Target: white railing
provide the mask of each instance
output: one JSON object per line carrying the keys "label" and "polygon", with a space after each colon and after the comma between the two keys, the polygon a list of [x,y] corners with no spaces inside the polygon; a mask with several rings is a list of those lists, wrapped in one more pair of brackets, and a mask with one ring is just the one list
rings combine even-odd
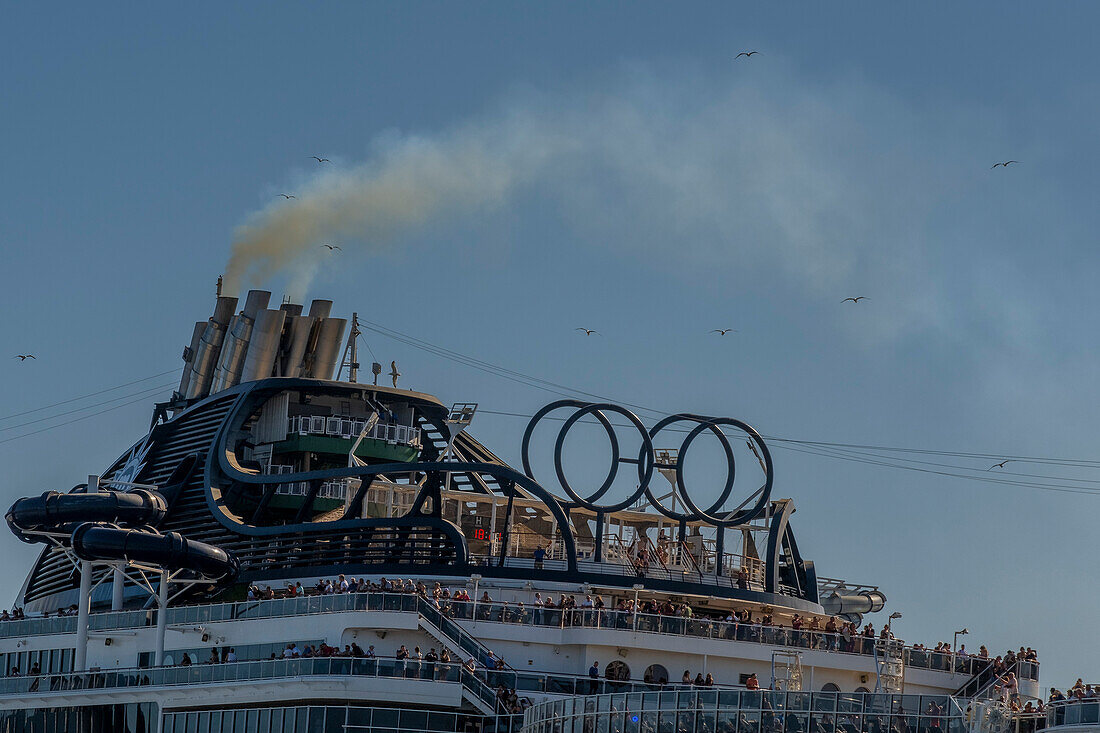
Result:
{"label": "white railing", "polygon": [[[306,415],[289,417],[287,432],[292,434],[309,435],[323,435],[348,439],[357,439],[367,425],[367,419],[345,417]],[[364,437],[381,440],[391,444],[399,444],[421,448],[421,432],[419,428],[392,423],[378,422]]]}
{"label": "white railing", "polygon": [[[346,478],[326,481],[322,483],[316,496],[320,498],[333,499],[344,501],[354,493],[353,489],[357,489],[361,483],[358,479]],[[309,491],[309,482],[297,482],[278,485],[275,492],[277,495],[290,496],[306,496]],[[283,475],[296,472],[293,466],[272,464],[268,473],[276,475]]]}

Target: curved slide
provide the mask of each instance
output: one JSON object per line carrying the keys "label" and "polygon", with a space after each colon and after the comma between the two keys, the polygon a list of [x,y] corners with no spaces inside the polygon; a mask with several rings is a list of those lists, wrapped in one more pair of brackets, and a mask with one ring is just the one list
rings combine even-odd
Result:
{"label": "curved slide", "polygon": [[69,535],[68,542],[77,556],[84,560],[123,560],[151,564],[167,570],[189,570],[215,581],[232,579],[240,572],[238,559],[222,548],[188,539],[175,532],[160,533],[151,527],[162,520],[167,510],[167,502],[159,492],[138,489],[127,492],[106,491],[64,494],[54,491],[16,500],[5,516],[9,528],[21,540],[29,543],[46,541],[46,535]]}

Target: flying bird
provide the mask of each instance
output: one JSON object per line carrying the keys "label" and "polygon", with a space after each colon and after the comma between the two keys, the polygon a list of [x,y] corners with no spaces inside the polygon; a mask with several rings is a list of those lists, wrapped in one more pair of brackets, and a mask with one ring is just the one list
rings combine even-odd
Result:
{"label": "flying bird", "polygon": [[278,195],[280,195],[289,200],[290,199],[296,199],[296,196],[283,193],[282,193]]}
{"label": "flying bird", "polygon": [[995,168],[999,166],[1006,167],[1013,163],[1018,163],[1021,161],[1014,160],[1010,160],[1002,163],[995,163],[991,168]]}
{"label": "flying bird", "polygon": [[330,159],[316,156],[310,156],[313,158],[319,163],[327,162],[331,162]]}
{"label": "flying bird", "polygon": [[842,302],[852,301],[853,303],[857,303],[863,299],[868,299],[867,296],[860,296],[856,297],[848,297],[841,301]]}
{"label": "flying bird", "polygon": [[395,361],[391,361],[391,370],[390,375],[392,379],[393,387],[396,388],[397,386],[398,379],[401,375],[398,369]]}
{"label": "flying bird", "polygon": [[322,243],[321,246],[328,248],[330,251],[337,250],[342,250],[341,246]]}
{"label": "flying bird", "polygon": [[37,359],[33,354],[20,354],[15,356],[12,358],[17,358],[21,360],[21,362],[27,359]]}
{"label": "flying bird", "polygon": [[723,336],[727,333],[732,331],[733,332],[739,332],[735,329],[727,328],[725,329],[715,329],[710,332],[713,333],[718,333]]}
{"label": "flying bird", "polygon": [[751,51],[749,52],[742,52],[738,54],[735,58],[736,61],[736,59],[742,57],[740,56],[750,57],[755,54],[760,53],[757,51]]}
{"label": "flying bird", "polygon": [[1007,459],[990,467],[987,471],[991,471],[994,468],[1002,468],[1009,462],[1011,462],[1010,459]]}
{"label": "flying bird", "polygon": [[575,330],[584,332],[586,336],[590,336],[594,334],[597,335],[601,335],[597,331],[590,329],[577,327]]}

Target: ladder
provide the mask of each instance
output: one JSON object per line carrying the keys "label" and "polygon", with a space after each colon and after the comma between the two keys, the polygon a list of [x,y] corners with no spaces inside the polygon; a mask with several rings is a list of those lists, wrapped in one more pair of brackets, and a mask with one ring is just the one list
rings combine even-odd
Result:
{"label": "ladder", "polygon": [[802,690],[802,678],[801,652],[786,650],[772,650],[772,689],[797,692]]}
{"label": "ladder", "polygon": [[904,642],[894,639],[880,638],[875,641],[874,647],[876,670],[876,680],[875,693],[892,694],[902,694],[904,685]]}

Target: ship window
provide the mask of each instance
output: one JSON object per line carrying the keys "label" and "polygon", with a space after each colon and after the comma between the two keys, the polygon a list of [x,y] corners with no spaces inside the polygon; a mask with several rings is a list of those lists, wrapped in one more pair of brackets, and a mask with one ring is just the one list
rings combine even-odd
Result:
{"label": "ship window", "polygon": [[822,692],[839,692],[840,688],[837,684],[829,682],[825,684],[822,688]]}
{"label": "ship window", "polygon": [[868,693],[871,691],[865,687],[860,687],[856,688],[855,692],[858,693]]}
{"label": "ship window", "polygon": [[630,679],[630,670],[627,664],[619,660],[614,660],[608,664],[605,670],[606,679],[614,681],[626,681]]}
{"label": "ship window", "polygon": [[657,664],[653,664],[646,668],[643,679],[646,683],[661,684],[667,684],[669,680],[669,675],[667,670],[663,665]]}

